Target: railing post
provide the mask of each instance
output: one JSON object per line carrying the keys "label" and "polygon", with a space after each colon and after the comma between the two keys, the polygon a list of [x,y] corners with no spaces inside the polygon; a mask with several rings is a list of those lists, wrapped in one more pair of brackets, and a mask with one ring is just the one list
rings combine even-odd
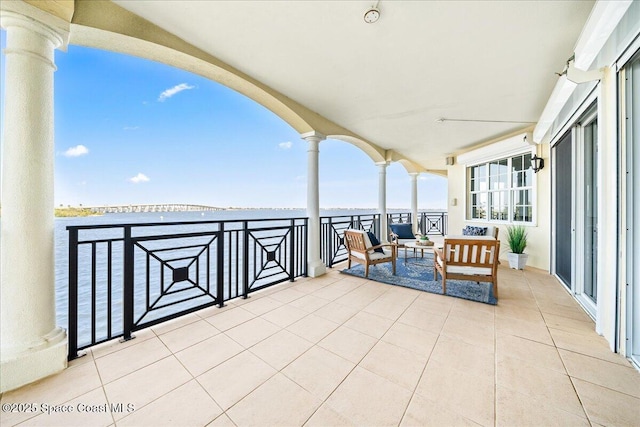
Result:
{"label": "railing post", "polygon": [[224,226],[224,222],[219,222],[219,229],[217,241],[217,266],[216,270],[217,274],[217,289],[218,307],[221,308],[224,306],[224,239],[224,233],[225,235]]}
{"label": "railing post", "polygon": [[69,258],[68,267],[69,291],[68,312],[68,361],[72,360],[78,357],[77,350],[78,345],[77,340],[78,316],[77,318],[78,296],[78,279],[77,275],[78,271],[78,229],[74,228],[69,228],[69,241],[68,254]]}
{"label": "railing post", "polygon": [[295,279],[295,274],[294,270],[295,262],[295,235],[294,237],[295,229],[295,220],[291,219],[290,231],[290,235],[289,262],[289,266],[290,270],[289,279],[292,283]]}
{"label": "railing post", "polygon": [[248,263],[249,257],[249,240],[248,225],[248,221],[244,221],[243,224],[243,288],[242,299],[248,299],[249,275],[249,267]]}
{"label": "railing post", "polygon": [[422,212],[418,214],[420,215],[420,233],[424,235],[425,234],[429,234],[430,229],[431,225],[428,214],[426,212]]}
{"label": "railing post", "polygon": [[446,212],[442,212],[441,215],[441,230],[442,236],[444,236],[446,231],[445,213]]}
{"label": "railing post", "polygon": [[303,268],[304,268],[304,272],[303,276],[308,278],[308,235],[309,231],[308,222],[308,217],[304,217],[304,230],[303,237],[304,235],[303,255],[304,253],[303,259],[304,263]]}
{"label": "railing post", "polygon": [[326,238],[326,242],[327,248],[326,246],[327,256],[327,265],[330,269],[333,265],[333,258],[334,260],[333,251],[333,234],[332,217],[327,218],[329,221],[327,227]]}
{"label": "railing post", "polygon": [[135,260],[131,226],[124,226],[124,279],[123,302],[123,341],[127,341],[133,338],[132,331],[134,324],[134,262]]}

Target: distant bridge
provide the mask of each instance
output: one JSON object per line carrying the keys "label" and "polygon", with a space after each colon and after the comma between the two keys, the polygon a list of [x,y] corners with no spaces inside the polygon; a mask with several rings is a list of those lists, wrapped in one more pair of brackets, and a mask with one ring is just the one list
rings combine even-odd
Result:
{"label": "distant bridge", "polygon": [[93,206],[85,206],[85,208],[90,209],[96,213],[129,213],[152,212],[175,212],[198,211],[214,211],[223,210],[224,208],[201,205],[183,204],[146,204],[142,205],[115,205]]}

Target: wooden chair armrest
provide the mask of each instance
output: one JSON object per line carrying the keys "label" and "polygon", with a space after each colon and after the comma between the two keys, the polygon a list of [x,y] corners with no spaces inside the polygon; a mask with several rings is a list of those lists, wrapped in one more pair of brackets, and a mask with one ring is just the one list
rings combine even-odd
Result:
{"label": "wooden chair armrest", "polygon": [[441,259],[444,259],[443,248],[434,247],[434,249],[433,250],[435,255]]}
{"label": "wooden chair armrest", "polygon": [[399,246],[395,243],[387,243],[383,244],[380,244],[373,246],[370,247],[369,250],[374,250],[378,248],[388,247],[392,247],[393,250],[393,248]]}
{"label": "wooden chair armrest", "polygon": [[391,247],[392,254],[396,255],[395,254],[397,250],[398,245],[395,243],[384,243],[386,244],[381,244],[370,247],[369,250],[376,250],[374,249],[380,248],[387,247],[385,246]]}

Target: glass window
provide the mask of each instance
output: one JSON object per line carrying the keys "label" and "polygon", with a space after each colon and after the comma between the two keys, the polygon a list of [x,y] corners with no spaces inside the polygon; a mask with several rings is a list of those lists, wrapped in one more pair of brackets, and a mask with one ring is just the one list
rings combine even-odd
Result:
{"label": "glass window", "polygon": [[496,160],[467,168],[469,187],[468,198],[469,202],[468,218],[473,219],[481,219],[489,221],[526,222],[533,222],[533,172],[531,168],[531,153],[524,153],[513,157]]}

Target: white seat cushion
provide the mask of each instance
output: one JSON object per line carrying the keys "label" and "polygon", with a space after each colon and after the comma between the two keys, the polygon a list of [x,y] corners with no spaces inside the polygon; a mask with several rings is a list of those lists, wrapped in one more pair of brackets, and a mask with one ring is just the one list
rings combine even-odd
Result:
{"label": "white seat cushion", "polygon": [[447,266],[447,273],[459,274],[476,275],[486,275],[488,276],[492,274],[492,269],[490,268],[473,267],[457,266]]}
{"label": "white seat cushion", "polygon": [[404,244],[410,242],[416,241],[416,239],[415,238],[411,239],[405,239],[399,238],[394,241],[398,244]]}
{"label": "white seat cushion", "polygon": [[[388,258],[391,258],[392,255],[390,251],[386,250],[383,249],[385,253],[375,252],[369,253],[369,259],[372,260],[376,260]],[[366,256],[362,253],[354,251],[350,254],[356,257],[364,260]]]}
{"label": "white seat cushion", "polygon": [[[477,275],[492,275],[492,268],[478,267],[452,266],[447,266],[446,271],[448,273],[458,274]],[[443,265],[443,260],[439,257],[437,257],[437,261],[441,267]]]}

